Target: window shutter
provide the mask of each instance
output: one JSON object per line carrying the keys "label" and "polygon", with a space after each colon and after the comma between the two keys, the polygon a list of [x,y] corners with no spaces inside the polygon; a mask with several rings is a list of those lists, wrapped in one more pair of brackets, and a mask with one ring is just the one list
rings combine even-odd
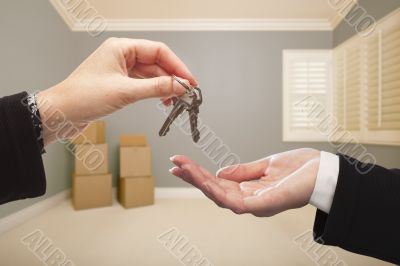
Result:
{"label": "window shutter", "polygon": [[368,113],[366,138],[366,142],[373,143],[391,144],[400,145],[400,12],[397,12],[385,19],[379,24],[373,35],[369,36],[366,42],[366,79],[368,94]]}
{"label": "window shutter", "polygon": [[335,50],[334,55],[334,96],[335,105],[334,109],[338,123],[345,130],[353,132],[358,132],[361,130],[362,88],[362,75],[361,77],[362,55],[361,42],[359,38],[354,38],[348,43]]}
{"label": "window shutter", "polygon": [[381,82],[381,91],[379,100],[380,102],[380,109],[378,115],[378,127],[385,130],[400,130],[400,20],[396,22],[399,24],[395,24],[383,29],[380,34],[381,38],[381,75],[382,73]]}
{"label": "window shutter", "polygon": [[380,96],[380,77],[379,72],[380,66],[380,59],[379,46],[380,39],[378,34],[375,34],[367,40],[366,49],[367,60],[366,69],[367,78],[366,79],[367,83],[368,97],[368,119],[367,123],[368,127],[368,130],[378,129],[379,123],[380,106],[379,102]]}
{"label": "window shutter", "polygon": [[345,84],[344,88],[345,92],[344,101],[345,117],[344,126],[345,130],[354,131],[360,131],[361,125],[360,127],[361,95],[361,49],[360,39],[356,38],[350,44],[345,50],[344,59]]}
{"label": "window shutter", "polygon": [[342,50],[335,50],[334,53],[334,108],[334,112],[336,116],[338,124],[344,126],[345,124],[345,111],[346,113],[345,106],[346,108],[345,101],[345,75],[346,77],[345,68],[345,52],[342,48]]}
{"label": "window shutter", "polygon": [[284,52],[284,108],[284,141],[320,141],[327,140],[317,131],[318,117],[312,116],[310,108],[319,104],[320,106],[320,117],[331,111],[331,104],[329,104],[329,99],[331,95],[331,71],[332,59],[330,50],[288,50]]}

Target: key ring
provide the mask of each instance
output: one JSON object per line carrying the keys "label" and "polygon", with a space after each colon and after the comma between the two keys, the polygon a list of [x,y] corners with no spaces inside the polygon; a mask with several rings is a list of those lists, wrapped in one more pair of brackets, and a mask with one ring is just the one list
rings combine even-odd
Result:
{"label": "key ring", "polygon": [[189,86],[177,77],[174,75],[172,75],[172,78],[185,88],[187,93],[189,93],[193,88],[190,86]]}

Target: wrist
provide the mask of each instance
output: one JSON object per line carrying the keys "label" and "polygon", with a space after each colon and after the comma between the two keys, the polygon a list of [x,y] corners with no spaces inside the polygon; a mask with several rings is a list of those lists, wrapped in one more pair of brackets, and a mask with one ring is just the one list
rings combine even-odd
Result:
{"label": "wrist", "polygon": [[44,146],[46,146],[56,141],[57,139],[57,132],[61,125],[65,120],[63,115],[55,106],[54,102],[51,97],[51,89],[50,89],[39,92],[36,96],[38,111],[40,115],[42,123],[42,131]]}
{"label": "wrist", "polygon": [[30,93],[24,101],[24,105],[26,105],[30,113],[33,128],[36,140],[38,147],[42,154],[45,153],[44,147],[43,132],[42,125],[42,121],[38,107],[37,102],[37,98],[35,93]]}

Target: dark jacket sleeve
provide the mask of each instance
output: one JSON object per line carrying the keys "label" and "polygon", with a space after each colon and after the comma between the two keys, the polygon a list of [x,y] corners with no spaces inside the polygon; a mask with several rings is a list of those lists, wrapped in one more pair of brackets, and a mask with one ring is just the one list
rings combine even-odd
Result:
{"label": "dark jacket sleeve", "polygon": [[27,93],[23,92],[15,95],[0,98],[0,204],[16,200],[41,196],[45,193],[46,185],[45,174],[40,150],[34,130],[30,111],[27,106],[23,104],[23,100],[27,98]]}
{"label": "dark jacket sleeve", "polygon": [[363,173],[360,169],[360,162],[352,158],[339,154],[340,160],[339,175],[335,194],[329,215],[319,210],[317,212],[314,227],[314,237],[317,242],[327,245],[338,246],[349,251],[373,257],[400,265],[400,169],[386,169],[377,165],[365,165],[365,169],[371,169]]}

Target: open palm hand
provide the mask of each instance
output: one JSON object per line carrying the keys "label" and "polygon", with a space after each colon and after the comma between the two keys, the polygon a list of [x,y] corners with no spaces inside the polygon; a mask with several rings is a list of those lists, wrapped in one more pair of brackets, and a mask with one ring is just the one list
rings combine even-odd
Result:
{"label": "open palm hand", "polygon": [[215,176],[193,161],[186,156],[178,155],[171,158],[176,167],[171,169],[171,173],[202,190],[205,195],[216,203],[220,207],[227,208],[238,214],[249,213],[259,217],[271,216],[289,209],[302,207],[308,203],[314,188],[319,165],[320,152],[316,150],[304,148],[281,153],[269,156],[263,159],[248,163],[230,166],[219,170]]}

